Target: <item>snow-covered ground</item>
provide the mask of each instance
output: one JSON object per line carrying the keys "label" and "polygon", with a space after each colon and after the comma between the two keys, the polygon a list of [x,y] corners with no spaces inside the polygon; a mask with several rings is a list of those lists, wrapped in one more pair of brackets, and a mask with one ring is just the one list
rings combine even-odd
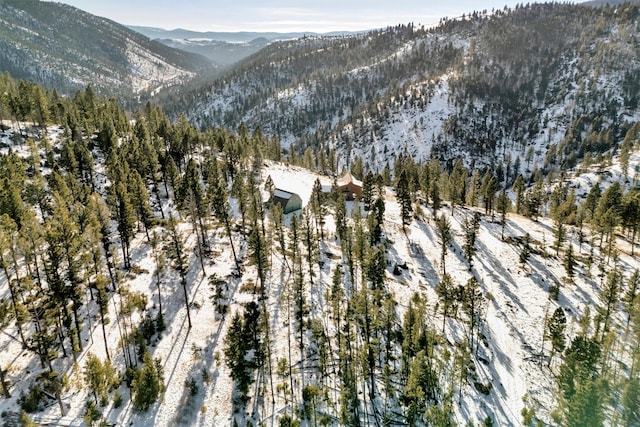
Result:
{"label": "snow-covered ground", "polygon": [[[517,215],[508,215],[504,242],[497,218],[482,214],[473,271],[488,302],[482,327],[483,339],[474,362],[477,382],[492,384],[491,392],[485,395],[476,390],[471,382],[462,386],[460,404],[454,405],[459,426],[471,421],[478,423],[491,415],[495,425],[521,425],[523,406],[534,407],[542,420],[550,421],[550,413],[555,407],[553,374],[557,368],[557,360],[548,368],[544,354],[549,355],[549,348],[543,349],[544,318],[559,305],[566,310],[569,337],[578,330],[576,323],[586,306],[597,303],[600,280],[598,267],[594,265],[589,275],[580,262],[573,282],[566,280],[562,253],[558,256],[548,248],[554,239],[552,222],[544,218],[536,222]],[[247,414],[232,414],[234,385],[223,357],[224,340],[233,314],[241,305],[257,298],[249,289],[257,281],[255,267],[246,263],[242,278],[232,276],[233,262],[228,239],[219,225],[213,225],[208,234],[213,254],[205,260],[204,275],[195,248],[196,235],[187,221],[180,225],[189,256],[188,290],[193,328],[187,329],[186,311],[178,274],[167,268],[161,283],[162,305],[167,328],[150,347],[153,356],[162,360],[166,389],[161,400],[145,413],[134,412],[126,385],[119,388],[125,404],[118,409],[110,402],[102,411],[109,424],[144,426],[205,425],[228,425],[248,419],[270,425],[277,423],[276,417],[290,408],[282,393],[277,393],[274,406],[260,404],[254,397],[266,395],[257,380],[251,388]],[[425,208],[425,220],[414,220],[404,234],[401,227],[400,210],[391,189],[387,187],[384,230],[390,245],[387,252],[386,286],[398,303],[398,319],[402,318],[411,297],[416,292],[426,297],[430,326],[438,331],[443,321],[435,289],[442,271],[432,211]],[[88,299],[81,312],[91,323],[83,332],[84,348],[75,367],[67,360],[57,359],[54,365],[70,378],[70,387],[63,393],[63,401],[69,408],[68,416],[60,417],[59,406],[52,404],[42,413],[31,415],[41,424],[80,425],[88,395],[81,385],[83,364],[90,353],[106,358],[96,302]],[[287,309],[283,300],[288,273],[280,253],[274,249],[270,257],[271,272],[268,278],[267,306],[271,321],[272,363],[286,356],[288,332]],[[138,234],[131,247],[133,270],[124,275],[120,285],[148,296],[148,315],[155,316],[159,310],[154,258],[143,232]],[[12,324],[0,339],[0,366],[8,369],[14,397],[26,390],[34,373],[40,370],[39,363],[32,353],[20,347]],[[328,218],[325,227],[329,238],[321,244],[323,265],[311,286],[307,284],[307,300],[313,317],[324,319],[328,317],[324,296],[332,272],[341,258],[333,218]],[[317,175],[304,169],[265,161],[260,187],[270,175],[276,187],[298,193],[306,206]],[[464,284],[472,275],[462,254],[464,238],[461,225],[464,218],[472,216],[476,209],[456,208],[453,212],[446,206],[439,211],[450,219],[455,240],[446,257],[446,269],[457,284]],[[112,360],[120,371],[124,366],[115,309],[120,298],[114,294],[109,316],[113,320],[106,328]],[[225,280],[229,288],[230,314],[225,317],[215,316],[210,277]],[[640,265],[637,258],[631,257],[628,243],[619,237],[620,265],[625,277]],[[460,320],[448,319],[444,336],[448,346],[465,339],[465,328]],[[535,250],[524,268],[519,262],[521,248],[517,241],[528,232]],[[15,145],[5,134],[0,140],[2,154],[10,148],[23,157],[29,154],[22,144]],[[5,399],[0,404],[0,411],[19,412],[16,399]],[[576,254],[583,254],[588,246],[578,247],[575,231],[570,229],[568,236]],[[241,254],[246,254],[246,245],[239,233],[233,235],[234,243]],[[560,283],[560,296],[557,302],[549,299],[549,288]],[[199,389],[193,396],[184,382],[196,380]],[[0,289],[5,298],[8,291],[5,275],[0,275]],[[60,139],[60,128],[49,128],[50,138],[55,141]],[[395,264],[407,266],[394,276],[393,268]],[[332,183],[328,177],[320,177],[323,186]],[[631,164],[638,164],[638,155],[633,154]]]}

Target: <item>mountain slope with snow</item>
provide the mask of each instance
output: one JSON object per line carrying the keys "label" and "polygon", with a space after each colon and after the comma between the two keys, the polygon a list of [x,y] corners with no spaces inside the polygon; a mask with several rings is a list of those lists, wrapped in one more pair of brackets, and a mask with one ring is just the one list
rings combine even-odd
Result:
{"label": "mountain slope with snow", "polygon": [[67,5],[52,2],[7,0],[0,3],[0,70],[10,73],[13,77],[38,82],[49,88],[54,88],[63,93],[72,93],[91,84],[99,93],[122,96],[129,99],[144,92],[151,92],[165,85],[175,85],[189,80],[202,70],[211,66],[206,58],[164,46],[112,21],[92,15]]}
{"label": "mountain slope with snow", "polygon": [[[322,418],[329,425],[341,425],[344,387],[340,361],[345,355],[336,348],[339,337],[351,337],[354,352],[363,358],[352,367],[360,379],[366,378],[363,312],[356,305],[369,285],[366,265],[348,265],[347,243],[339,240],[334,209],[327,201],[323,239],[318,239],[317,259],[310,264],[280,250],[272,213],[268,210],[265,225],[271,239],[264,301],[258,292],[259,274],[252,253],[251,235],[241,231],[239,213],[231,220],[238,225],[232,235],[244,272],[238,276],[223,224],[210,219],[207,234],[210,246],[203,263],[197,248],[198,231],[163,191],[153,215],[170,212],[180,219],[178,230],[185,242],[188,270],[186,278],[191,327],[187,327],[187,312],[177,270],[163,266],[158,277],[157,253],[141,231],[131,243],[132,268],[123,272],[118,285],[128,293],[113,293],[104,337],[101,329],[97,299],[87,299],[80,312],[90,323],[81,331],[84,345],[75,362],[59,358],[54,365],[70,378],[61,399],[70,412],[61,417],[56,404],[30,415],[37,423],[80,424],[87,401],[94,399],[82,384],[81,371],[91,353],[105,359],[105,335],[116,369],[123,369],[123,348],[117,344],[121,339],[122,305],[130,294],[145,295],[145,309],[128,314],[131,324],[157,316],[161,299],[166,330],[153,334],[148,348],[164,369],[165,388],[162,399],[145,412],[134,411],[128,387],[123,383],[117,388],[124,402],[121,407],[110,401],[99,408],[108,424],[146,426],[256,424],[277,424],[287,413],[302,418],[308,409],[313,416],[302,423],[312,426],[314,417]],[[555,238],[555,223],[543,216],[537,221],[508,213],[503,234],[498,215],[475,208],[442,206],[438,212],[423,206],[403,231],[400,205],[392,188],[384,186],[384,261],[381,293],[368,296],[392,302],[391,336],[397,337],[386,351],[386,358],[393,380],[385,383],[383,371],[376,373],[374,400],[367,379],[356,382],[360,422],[373,423],[383,418],[405,423],[401,366],[404,329],[409,310],[424,301],[426,326],[433,335],[431,359],[437,361],[439,391],[435,400],[442,405],[449,398],[456,425],[480,424],[489,419],[496,425],[523,425],[523,410],[532,410],[543,424],[552,426],[557,405],[556,378],[562,366],[562,356],[552,354],[547,335],[548,317],[560,306],[566,315],[566,342],[580,335],[587,306],[592,310],[601,305],[605,273],[617,268],[625,282],[640,265],[637,255],[633,257],[627,236],[616,235],[617,259],[607,259],[598,234],[585,227],[582,240],[578,238],[578,227],[568,226],[565,245],[558,253],[550,247]],[[265,366],[256,370],[245,402],[240,400],[225,351],[234,313],[246,313],[250,303],[263,303],[269,320],[271,370]],[[331,184],[331,179],[302,168],[265,160],[255,178],[265,201],[268,197],[266,183],[300,194],[305,207],[310,203],[312,183]],[[38,358],[19,345],[14,324],[8,324],[1,342],[0,367],[7,367],[13,396],[27,392],[33,372],[40,371]],[[438,287],[445,269],[457,287],[475,277],[479,288],[478,335],[474,341],[465,307],[444,317]],[[297,273],[302,275],[306,302],[307,346],[303,354],[296,345],[292,287]],[[0,154],[30,158],[31,150],[6,121],[7,131],[0,140]],[[462,252],[465,241],[464,222],[477,214],[480,219],[472,268]],[[337,316],[332,298],[335,271],[342,271],[346,316]],[[453,238],[443,259],[437,231],[436,215],[449,221]],[[94,148],[97,193],[105,193],[109,185],[99,151]],[[364,222],[361,202],[347,202],[347,225],[360,228]],[[327,395],[314,401],[313,410],[305,408],[304,384],[316,386]],[[625,373],[630,361],[624,348],[609,354],[608,366],[618,365]],[[159,234],[164,248],[172,245],[166,225],[158,219],[152,231]],[[568,278],[564,259],[570,245],[576,256],[574,278]],[[610,327],[621,332],[627,320],[617,303]],[[286,215],[286,242],[290,246],[293,215],[303,224],[306,213]],[[20,412],[16,398],[2,400],[0,408],[8,413]],[[66,139],[60,128],[49,128],[49,140],[56,146]],[[324,374],[320,375],[321,336],[329,350]],[[619,164],[614,158],[609,181],[602,181],[603,188],[619,179]],[[628,163],[631,171],[640,166],[640,155],[634,150]],[[530,256],[522,262],[525,234],[530,238]],[[6,277],[0,276],[0,290],[9,299]],[[220,301],[229,309],[225,316],[218,313]],[[224,284],[224,297],[221,301],[215,287]],[[460,375],[459,360],[464,361],[466,374]],[[378,314],[388,309],[372,305]],[[468,354],[467,341],[476,343]],[[594,335],[595,320],[588,332]],[[239,208],[232,197],[232,210]]]}
{"label": "mountain slope with snow", "polygon": [[387,161],[392,166],[399,153],[420,159],[437,158],[447,163],[460,156],[471,167],[510,168],[511,172],[530,173],[531,156],[542,160],[551,146],[558,150],[546,169],[575,165],[588,150],[593,156],[613,148],[605,144],[582,144],[587,139],[604,130],[619,136],[623,123],[638,120],[640,45],[636,36],[639,12],[637,3],[602,9],[570,4],[535,4],[511,9],[477,12],[452,20],[445,20],[432,30],[404,25],[352,36],[306,38],[301,40],[274,43],[212,83],[180,97],[180,104],[165,103],[169,111],[184,112],[200,126],[223,125],[235,130],[242,121],[251,129],[260,125],[264,134],[278,136],[284,147],[300,156],[310,147],[315,153],[335,151],[341,159],[341,166],[351,165],[358,156],[374,170],[381,171]]}

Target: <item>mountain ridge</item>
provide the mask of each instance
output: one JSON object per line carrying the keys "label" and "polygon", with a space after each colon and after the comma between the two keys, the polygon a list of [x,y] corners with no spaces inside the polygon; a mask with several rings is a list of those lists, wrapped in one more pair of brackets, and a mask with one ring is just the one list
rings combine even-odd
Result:
{"label": "mountain ridge", "polygon": [[91,84],[101,93],[125,96],[130,99],[145,91],[151,92],[166,84],[173,84],[190,79],[197,73],[211,66],[210,62],[204,57],[173,49],[151,40],[113,21],[92,15],[73,7],[59,3],[32,1],[26,2],[7,0],[0,3],[1,16],[0,21],[0,68],[10,73],[15,77],[41,83],[50,88],[54,87],[63,93],[70,93]]}
{"label": "mountain ridge", "polygon": [[[638,41],[633,38],[639,6],[627,4],[623,9],[595,9],[590,6],[562,4],[535,4],[492,14],[475,12],[464,19],[444,20],[434,29],[400,26],[349,37],[314,37],[273,43],[211,83],[181,95],[178,109],[201,126],[219,125],[236,128],[243,122],[250,128],[258,126],[267,134],[278,136],[285,148],[302,157],[308,148],[326,159],[332,150],[346,167],[358,156],[378,172],[401,153],[421,159],[434,157],[451,164],[455,158],[462,157],[472,164],[495,167],[507,152],[521,164],[530,149],[544,157],[548,146],[562,147],[562,157],[570,155],[564,135],[579,122],[583,133],[585,122],[575,118],[602,116],[606,125],[637,118],[640,68]],[[593,56],[604,58],[602,65],[595,66]],[[558,122],[551,132],[545,125],[550,122]],[[165,104],[170,113],[174,108],[169,99]],[[584,148],[573,155],[583,155]]]}
{"label": "mountain ridge", "polygon": [[337,31],[324,33],[312,32],[303,32],[297,31],[293,32],[255,31],[225,31],[221,32],[213,31],[198,31],[180,28],[168,30],[157,27],[127,25],[127,27],[144,35],[152,39],[160,38],[175,39],[207,39],[230,42],[249,42],[255,39],[264,38],[270,41],[288,39],[295,39],[307,36],[332,36],[362,33],[367,31],[350,32],[352,31]]}

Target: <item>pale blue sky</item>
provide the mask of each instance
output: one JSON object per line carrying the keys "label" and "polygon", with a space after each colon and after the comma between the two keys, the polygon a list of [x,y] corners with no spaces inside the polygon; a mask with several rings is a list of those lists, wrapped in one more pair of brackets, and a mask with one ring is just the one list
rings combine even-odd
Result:
{"label": "pale blue sky", "polygon": [[293,0],[58,0],[99,16],[106,17],[122,24],[159,27],[166,29],[182,28],[200,31],[273,31],[277,32],[300,31],[319,32],[340,31],[354,31],[377,28],[409,22],[428,25],[437,24],[440,18],[446,16],[452,17],[477,10],[512,7],[523,1],[499,0],[347,0],[325,0],[321,1]]}

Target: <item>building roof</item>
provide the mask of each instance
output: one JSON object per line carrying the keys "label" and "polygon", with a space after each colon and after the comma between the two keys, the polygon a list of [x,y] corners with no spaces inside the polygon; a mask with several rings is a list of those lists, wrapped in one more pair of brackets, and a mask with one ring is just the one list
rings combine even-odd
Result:
{"label": "building roof", "polygon": [[282,199],[287,200],[291,198],[295,193],[288,192],[284,190],[279,189],[275,189],[273,195],[274,198]]}
{"label": "building roof", "polygon": [[346,184],[352,183],[357,186],[362,187],[362,182],[356,179],[352,176],[350,172],[347,172],[346,174],[341,177],[338,181],[338,185],[341,186],[348,185]]}

